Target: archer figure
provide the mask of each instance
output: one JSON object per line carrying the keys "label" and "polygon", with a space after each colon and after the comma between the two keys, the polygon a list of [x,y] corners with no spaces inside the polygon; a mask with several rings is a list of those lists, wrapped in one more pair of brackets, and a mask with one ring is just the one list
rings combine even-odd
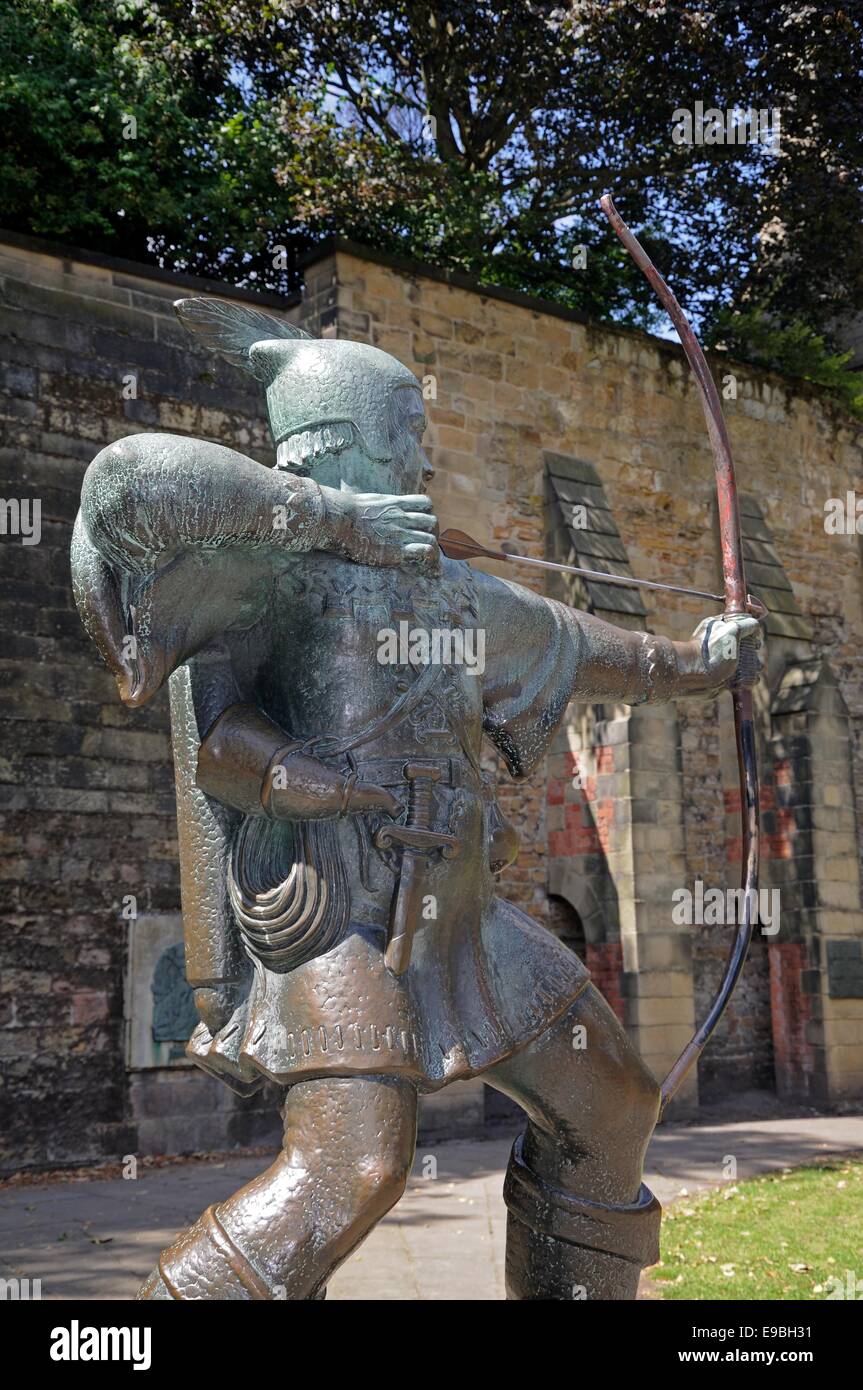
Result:
{"label": "archer figure", "polygon": [[[417,1096],[473,1075],[516,1099],[528,1118],[507,1170],[507,1290],[512,1299],[633,1299],[641,1267],[658,1259],[659,1204],[642,1183],[642,1158],[657,1117],[659,1089],[579,959],[546,930],[496,894],[495,874],[516,856],[516,840],[480,770],[481,739],[490,738],[514,779],[525,777],[539,763],[570,700],[639,703],[713,694],[736,679],[739,641],[758,629],[746,614],[706,621],[686,643],[624,630],[439,554],[421,437],[426,423],[420,385],[395,359],[367,344],[311,338],[281,321],[218,301],[197,299],[177,305],[185,326],[263,382],[277,454],[273,469],[214,443],[162,434],[134,435],[102,451],[87,470],[73,545],[74,593],[85,624],[116,676],[122,699],[137,707],[169,684],[176,773],[187,971],[201,1019],[187,1050],[202,1067],[245,1095],[267,1080],[281,1088],[285,1146],[266,1172],[205,1214],[166,1249],[139,1297],[163,1299],[321,1299],[329,1277],[403,1192],[414,1154]],[[413,628],[483,630],[486,666],[380,664],[378,634],[404,620]]]}

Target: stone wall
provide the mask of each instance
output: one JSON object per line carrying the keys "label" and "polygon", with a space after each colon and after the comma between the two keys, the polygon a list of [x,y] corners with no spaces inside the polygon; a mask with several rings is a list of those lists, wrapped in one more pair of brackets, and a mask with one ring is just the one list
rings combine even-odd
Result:
{"label": "stone wall", "polygon": [[166,693],[140,712],[122,708],[113,681],[86,637],[70,596],[69,545],[85,467],[103,445],[137,430],[169,430],[215,438],[266,460],[271,452],[262,399],[250,377],[196,353],[171,312],[171,300],[202,286],[132,266],[53,255],[21,242],[0,245],[0,334],[2,338],[0,497],[41,499],[41,541],[30,546],[9,533],[0,538],[2,641],[2,922],[0,978],[0,1167],[94,1161],[130,1152],[227,1147],[276,1135],[272,1103],[240,1101],[215,1082],[187,1071],[126,1072],[124,993],[129,913],[177,912],[180,897]]}
{"label": "stone wall", "polygon": [[[227,289],[9,237],[0,248],[2,474],[0,497],[41,500],[41,543],[0,535],[3,694],[0,1043],[3,1166],[89,1161],[159,1146],[177,1149],[269,1142],[276,1132],[271,1096],[245,1103],[187,1070],[128,1071],[125,1063],[123,1001],[130,897],[137,912],[178,911],[175,827],[165,699],[137,713],[123,710],[82,629],[68,591],[68,546],[83,470],[99,447],[130,431],[164,429],[215,439],[269,461],[271,453],[261,396],[252,380],[193,347],[170,313],[170,300],[185,292],[232,293]],[[442,526],[460,525],[487,541],[512,540],[539,557],[545,553],[552,499],[546,488],[546,453],[584,461],[597,470],[634,574],[714,590],[719,572],[711,465],[699,403],[678,348],[646,335],[594,325],[554,308],[335,243],[308,264],[303,305],[255,299],[326,334],[364,338],[394,353],[426,381],[436,478],[432,487]],[[578,816],[603,829],[589,844],[610,866],[629,855],[646,895],[623,896],[623,919],[586,939],[591,968],[657,1070],[704,1005],[728,934],[709,927],[676,939],[668,924],[667,882],[727,884],[736,873],[728,728],[715,703],[663,712],[660,736],[671,752],[662,811],[649,829],[624,781],[614,794],[622,807],[607,818],[586,796]],[[860,482],[860,428],[807,388],[723,363],[736,377],[737,398],[726,404],[741,482],[761,503],[778,553],[846,712],[854,764],[845,784],[840,858],[849,859],[847,821],[863,791],[861,647],[863,594],[859,538],[825,534],[822,503]],[[770,977],[763,942],[704,1068],[705,1094],[774,1083],[774,1046],[785,1057],[786,1095],[818,1049],[828,1096],[863,1089],[863,1000],[811,994],[813,959],[831,934],[860,940],[859,861],[855,855],[839,926],[826,913],[802,926]],[[551,868],[568,868],[548,845],[562,806],[546,791],[560,771],[543,767],[524,785],[503,784],[502,797],[522,836],[522,853],[504,889],[527,910],[560,926],[561,912],[548,910]],[[646,627],[685,637],[703,612],[696,600],[645,594]],[[623,710],[600,711],[636,765],[652,737]],[[569,779],[584,718],[595,729],[598,711],[574,709],[555,754]],[[780,636],[770,661],[773,688],[800,645]],[[819,820],[815,852],[822,866],[831,859],[830,829]],[[826,709],[811,737],[817,750],[829,735]],[[478,1091],[472,1087],[466,1105],[475,1118]],[[665,886],[651,870],[665,858]],[[540,587],[526,568],[517,577]],[[666,860],[673,842],[681,862]]]}
{"label": "stone wall", "polygon": [[[680,348],[654,337],[586,322],[577,315],[336,241],[307,266],[303,320],[328,332],[367,340],[397,355],[426,382],[436,478],[432,486],[442,526],[465,526],[484,543],[511,540],[542,558],[557,527],[546,482],[549,455],[594,469],[634,575],[714,591],[721,587],[712,462],[699,399]],[[821,1099],[863,1093],[863,999],[834,1000],[806,971],[825,968],[827,939],[863,936],[859,881],[863,800],[863,571],[859,536],[826,533],[823,504],[863,483],[863,428],[806,385],[716,358],[741,487],[752,501],[744,503],[751,586],[769,585],[770,670],[758,696],[764,785],[763,884],[781,887],[792,907],[802,892],[818,900],[820,925],[801,954],[799,916],[790,911],[789,938],[759,937],[742,983],[700,1069],[707,1100],[743,1089],[775,1089],[780,1068],[773,1052],[793,1025],[832,1073]],[[522,833],[522,857],[507,878],[506,892],[537,916],[548,918],[548,887],[583,910],[583,884],[609,880],[622,916],[587,946],[593,968],[659,1075],[710,1003],[727,953],[728,928],[701,926],[683,935],[669,923],[671,885],[737,885],[740,870],[739,805],[729,701],[682,704],[641,733],[625,710],[574,708],[548,764],[523,787],[504,789]],[[775,713],[769,705],[791,664],[816,655],[832,673],[845,713],[846,776],[829,794],[838,798],[833,850],[827,821],[816,866],[802,843],[809,821],[826,813],[813,807],[807,770],[777,798],[774,788]],[[592,607],[603,617],[683,639],[707,610],[697,599],[644,592],[644,619],[604,612],[607,589]],[[769,955],[787,948],[796,965],[793,990],[783,993],[772,980]],[[597,777],[575,793],[570,784],[579,756]],[[780,1083],[784,1096],[812,1098],[811,1086]],[[518,581],[541,588],[535,572],[523,567]],[[848,823],[855,829],[857,852],[848,864]],[[801,1025],[796,1001],[802,996],[809,1011]]]}

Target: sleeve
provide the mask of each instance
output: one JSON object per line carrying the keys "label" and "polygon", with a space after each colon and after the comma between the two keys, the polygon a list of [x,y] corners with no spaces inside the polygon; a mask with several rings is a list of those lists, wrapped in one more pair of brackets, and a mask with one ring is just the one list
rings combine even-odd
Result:
{"label": "sleeve", "polygon": [[326,540],[322,494],[315,482],[272,470],[237,452],[205,441],[155,434],[127,437],[99,453],[86,472],[73,538],[71,562],[75,600],[86,629],[114,675],[122,700],[133,707],[147,702],[175,669],[226,631],[250,626],[265,609],[276,568],[291,563],[290,552],[313,549]]}
{"label": "sleeve", "polygon": [[175,435],[154,433],[128,436],[107,447],[92,461],[83,478],[80,513],[88,533],[103,557],[128,570],[148,569],[157,557],[180,549],[275,546],[288,551],[309,551],[317,548],[326,524],[322,489],[312,480],[270,468],[234,450],[211,442]]}
{"label": "sleeve", "polygon": [[484,732],[499,749],[512,776],[524,777],[536,766],[571,699],[588,702],[615,701],[631,705],[668,700],[697,691],[704,694],[698,643],[679,643],[647,633],[620,628],[498,577],[476,573],[479,601],[479,622],[485,631],[486,660],[483,684]]}
{"label": "sleeve", "polygon": [[[201,743],[211,712],[205,707],[212,696],[212,668],[207,679],[192,661],[176,669],[169,681],[172,736],[176,788],[182,910],[187,980],[193,988],[242,982],[248,967],[228,897],[228,873],[232,849],[242,818],[240,812],[207,795],[198,785],[196,772]],[[222,666],[227,681],[227,666]]]}

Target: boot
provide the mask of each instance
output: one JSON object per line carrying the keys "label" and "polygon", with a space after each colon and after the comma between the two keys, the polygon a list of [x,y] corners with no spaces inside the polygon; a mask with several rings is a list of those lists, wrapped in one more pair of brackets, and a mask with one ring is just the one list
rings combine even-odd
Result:
{"label": "boot", "polygon": [[277,1296],[229,1236],[218,1216],[216,1206],[212,1206],[160,1256],[158,1267],[145,1282],[137,1295],[139,1299],[164,1300],[168,1298],[178,1300],[213,1299],[237,1301],[244,1300],[268,1300]]}
{"label": "boot", "polygon": [[642,1267],[658,1262],[661,1206],[643,1183],[635,1203],[617,1206],[584,1199],[540,1179],[523,1162],[521,1136],[514,1145],[505,1180],[504,1199],[508,1209],[506,1260],[506,1298],[513,1300],[575,1300],[627,1301],[635,1298]]}

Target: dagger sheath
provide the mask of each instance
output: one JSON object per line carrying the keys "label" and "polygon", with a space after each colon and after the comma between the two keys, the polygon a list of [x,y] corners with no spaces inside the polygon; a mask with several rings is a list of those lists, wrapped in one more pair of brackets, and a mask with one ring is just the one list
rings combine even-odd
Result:
{"label": "dagger sheath", "polygon": [[426,872],[432,853],[439,852],[449,860],[459,855],[460,844],[456,836],[432,828],[432,788],[440,775],[438,768],[419,762],[404,764],[404,776],[409,788],[407,819],[404,824],[393,823],[380,826],[373,843],[380,849],[391,850],[396,844],[402,847],[400,873],[391,906],[389,939],[385,954],[385,966],[395,975],[403,975],[410,963],[413,938],[419,922],[425,892]]}
{"label": "dagger sheath", "polygon": [[413,937],[420,916],[425,890],[425,878],[424,871],[427,860],[425,856],[406,847],[403,851],[398,885],[391,912],[390,934],[385,956],[386,967],[395,975],[403,974],[410,961]]}

